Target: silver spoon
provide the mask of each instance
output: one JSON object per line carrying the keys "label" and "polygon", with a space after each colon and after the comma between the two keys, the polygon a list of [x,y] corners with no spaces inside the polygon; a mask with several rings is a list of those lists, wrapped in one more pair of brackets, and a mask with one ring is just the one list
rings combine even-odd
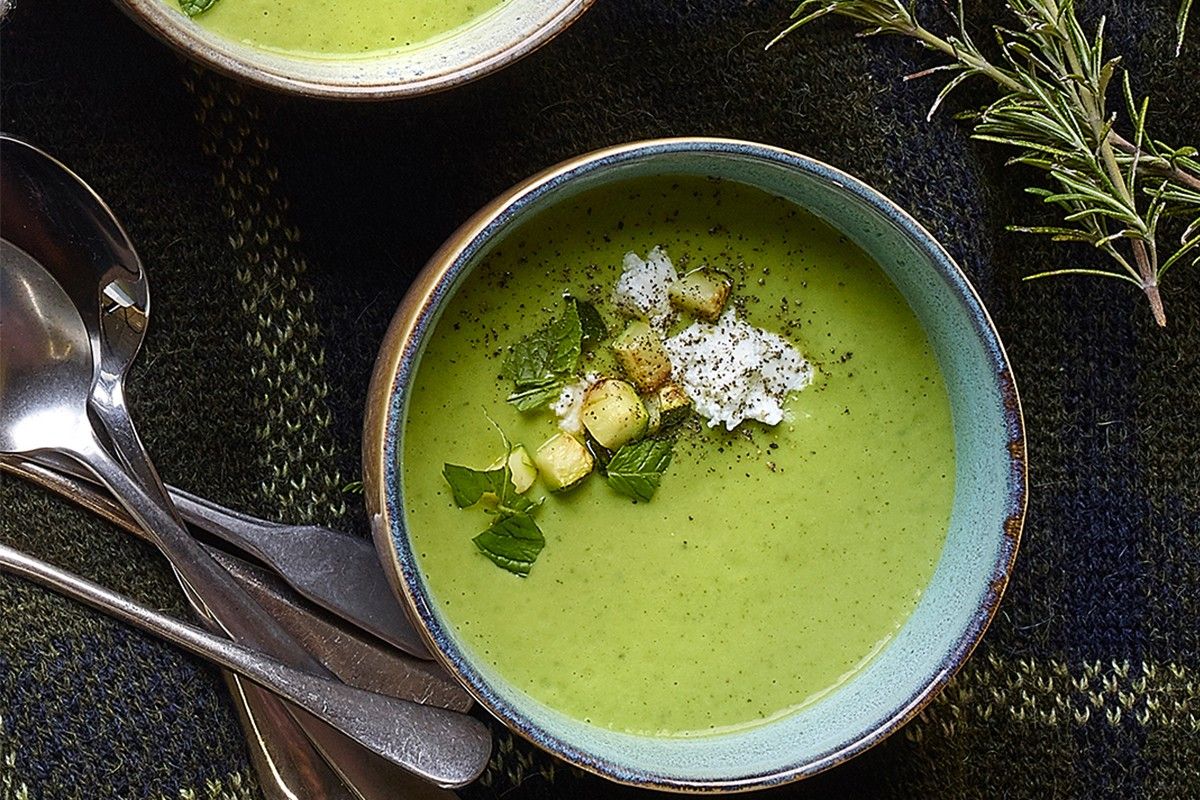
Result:
{"label": "silver spoon", "polygon": [[[189,595],[215,626],[299,669],[321,675],[329,674],[270,617],[241,591],[230,575],[209,557],[178,521],[136,436],[123,404],[123,373],[110,380],[96,374],[115,371],[94,366],[91,350],[99,338],[101,359],[112,343],[130,340],[123,333],[105,334],[112,326],[101,325],[101,336],[90,336],[70,300],[38,262],[5,241],[4,266],[5,307],[0,318],[9,335],[2,337],[3,356],[0,366],[0,452],[25,456],[53,452],[70,456],[94,472],[150,534],[179,573]],[[441,714],[424,729],[423,746],[406,754],[399,765],[442,786],[458,786],[473,780],[484,767],[491,744],[486,729],[475,720],[459,715],[451,726]],[[293,709],[293,716],[334,767],[352,783],[374,777],[384,765],[354,758],[358,750],[340,733],[302,711]],[[113,458],[88,412],[100,419],[111,446],[127,463],[127,469]],[[126,316],[127,307],[118,302],[104,316]],[[119,293],[126,301],[138,294],[127,281]],[[6,182],[5,205],[10,206]],[[464,742],[475,747],[469,754]],[[128,357],[116,361],[127,366]]]}
{"label": "silver spoon", "polygon": [[[360,689],[294,669],[243,646],[143,606],[122,595],[0,543],[0,569],[25,577],[180,646],[189,652],[236,672],[346,733],[362,745],[384,758],[394,761],[408,761],[411,752],[425,747],[431,719],[444,718],[446,728],[454,727],[456,712],[418,705],[381,694]],[[470,742],[454,742],[464,748],[463,758],[471,758],[474,748]]]}
{"label": "silver spoon", "polygon": [[[464,712],[471,708],[473,701],[460,685],[432,662],[412,658],[338,623],[312,613],[272,574],[213,549],[213,556],[257,603],[263,606],[283,627],[342,681],[359,688]],[[225,673],[234,693],[235,705],[252,742],[251,754],[266,795],[274,800],[297,800],[298,796],[330,800],[351,800],[350,791],[312,747],[279,700],[255,684],[244,684],[233,673]],[[146,534],[124,509],[92,483],[22,459],[14,461],[0,458],[0,470],[20,475],[92,511],[144,539]],[[450,800],[455,796],[407,774],[386,770],[373,774],[374,784],[354,786],[353,797],[401,797],[405,800]],[[280,751],[294,740],[303,750]],[[295,764],[295,757],[303,756],[305,760]]]}

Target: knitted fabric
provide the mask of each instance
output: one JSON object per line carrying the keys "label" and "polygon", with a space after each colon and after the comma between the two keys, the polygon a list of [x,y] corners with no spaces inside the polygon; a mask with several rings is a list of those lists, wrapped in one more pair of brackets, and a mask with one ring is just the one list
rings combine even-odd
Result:
{"label": "knitted fabric", "polygon": [[[374,353],[407,283],[443,239],[474,210],[512,183],[564,158],[611,143],[661,135],[708,134],[742,137],[794,149],[856,174],[904,206],[946,245],[978,287],[1007,345],[1023,396],[1031,461],[1031,506],[1015,574],[998,616],[971,661],[924,713],[881,745],[829,772],[763,797],[1200,798],[1200,274],[1179,266],[1163,289],[1170,327],[1157,330],[1143,299],[1125,283],[1084,279],[1022,282],[1022,276],[1051,267],[1099,265],[1092,251],[1008,233],[1005,223],[1049,220],[1020,190],[1035,175],[1004,166],[1005,151],[972,141],[950,112],[985,101],[991,88],[981,79],[964,85],[946,113],[924,120],[937,83],[899,79],[933,62],[906,40],[854,38],[852,25],[827,19],[764,51],[791,9],[787,2],[603,0],[549,46],[500,73],[450,93],[394,104],[352,105],[284,98],[248,89],[184,63],[102,0],[18,0],[0,27],[0,125],[57,155],[91,183],[124,221],[150,273],[154,302],[150,333],[130,381],[132,411],[160,471],[173,483],[264,517],[325,523],[366,535],[361,499],[342,487],[357,478],[362,411]],[[213,668],[24,581],[0,577],[0,800],[110,800],[174,798],[246,800],[260,796],[224,685]],[[0,477],[0,539],[177,615],[187,613],[170,571],[152,549],[21,482]],[[1149,127],[1168,142],[1200,144],[1200,38],[1194,31],[1182,57],[1172,58],[1175,0],[1080,0],[1085,21],[1107,13],[1109,47],[1125,55],[1137,88],[1152,95]],[[637,797],[645,794],[578,773],[494,725],[497,754],[467,798]],[[997,2],[970,8],[980,27],[1003,18]],[[923,16],[945,19],[931,2]]]}

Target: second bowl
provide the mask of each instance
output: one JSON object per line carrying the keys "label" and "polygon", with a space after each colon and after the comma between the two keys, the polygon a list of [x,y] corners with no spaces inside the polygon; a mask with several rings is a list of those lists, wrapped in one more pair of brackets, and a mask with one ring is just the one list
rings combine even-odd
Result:
{"label": "second bowl", "polygon": [[186,17],[175,0],[117,0],[120,7],[144,28],[186,56],[234,78],[290,94],[349,100],[384,100],[428,94],[458,86],[491,73],[536,50],[572,23],[595,0],[417,0],[413,2],[387,2],[383,0],[340,0],[336,3],[286,2],[279,0],[218,0],[198,17]]}

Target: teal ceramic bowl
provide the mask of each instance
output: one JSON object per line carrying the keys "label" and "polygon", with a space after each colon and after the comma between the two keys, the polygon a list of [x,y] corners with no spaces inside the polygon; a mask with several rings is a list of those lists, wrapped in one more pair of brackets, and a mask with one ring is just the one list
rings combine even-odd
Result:
{"label": "teal ceramic bowl", "polygon": [[[688,138],[642,142],[607,149],[570,160],[514,188],[477,214],[437,253],[411,289],[393,321],[377,363],[371,391],[364,444],[366,488],[378,549],[396,588],[438,658],[494,716],[542,748],[584,768],[622,783],[676,791],[739,791],[780,784],[826,770],[879,742],[919,712],[958,670],[978,642],[998,606],[1016,554],[1026,503],[1027,483],[1024,430],[1016,387],[1003,347],[982,303],[962,272],[932,236],[897,205],[855,178],[810,158],[763,145],[729,140]],[[879,654],[846,683],[792,715],[742,731],[687,739],[661,739],[602,730],[547,708],[506,683],[488,665],[472,659],[433,603],[407,537],[400,458],[409,383],[420,359],[424,341],[456,287],[503,234],[533,214],[590,187],[650,174],[714,176],[756,187],[789,200],[818,215],[876,259],[909,302],[935,349],[950,397],[956,446],[957,472],[949,530],[939,562],[914,614]]]}

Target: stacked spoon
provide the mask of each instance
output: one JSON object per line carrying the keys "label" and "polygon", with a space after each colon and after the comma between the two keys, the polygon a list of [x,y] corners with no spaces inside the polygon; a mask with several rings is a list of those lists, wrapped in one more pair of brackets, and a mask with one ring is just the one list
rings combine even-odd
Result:
{"label": "stacked spoon", "polygon": [[[462,786],[478,776],[490,755],[490,736],[482,723],[451,708],[467,706],[462,695],[450,689],[442,708],[383,695],[386,679],[366,690],[343,683],[355,669],[336,657],[340,642],[312,615],[292,613],[285,627],[272,603],[298,608],[267,579],[228,556],[211,552],[188,532],[173,499],[146,454],[125,405],[125,377],[148,327],[149,295],[145,272],[123,229],[102,200],[65,166],[29,144],[0,134],[0,455],[7,469],[52,486],[140,531],[170,560],[191,605],[209,633],[137,606],[131,601],[7,547],[0,547],[0,567],[36,580],[188,648],[249,679],[227,674],[264,787],[275,797],[395,797],[398,789],[416,797],[430,792],[411,775],[442,787]],[[350,612],[365,629],[409,652],[425,656],[419,641],[388,605],[347,604],[323,582],[311,546],[338,535],[323,529],[305,529],[293,540],[264,523],[209,506],[203,500],[175,492],[189,515],[268,563],[287,563],[290,545],[310,548],[303,562],[316,570],[292,580],[309,596],[317,595],[334,613]],[[62,472],[89,474],[121,504],[121,516],[105,497]],[[359,549],[350,566],[377,583],[380,568]]]}

